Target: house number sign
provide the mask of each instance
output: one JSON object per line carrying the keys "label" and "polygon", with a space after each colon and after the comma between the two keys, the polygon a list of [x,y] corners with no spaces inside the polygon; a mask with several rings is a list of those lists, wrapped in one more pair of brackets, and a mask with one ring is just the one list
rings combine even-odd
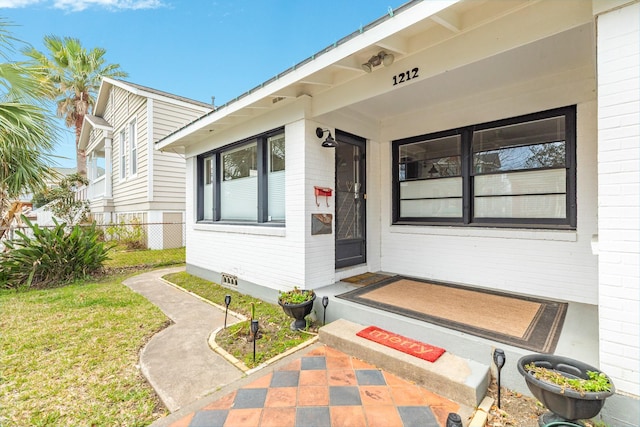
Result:
{"label": "house number sign", "polygon": [[406,71],[393,76],[393,86],[407,82],[411,80],[412,79],[419,77],[419,69],[420,68],[416,67],[414,68]]}

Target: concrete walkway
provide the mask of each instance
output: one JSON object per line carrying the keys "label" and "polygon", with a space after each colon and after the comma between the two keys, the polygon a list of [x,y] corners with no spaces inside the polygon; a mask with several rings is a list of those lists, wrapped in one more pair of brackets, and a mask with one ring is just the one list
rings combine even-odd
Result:
{"label": "concrete walkway", "polygon": [[[224,325],[224,312],[212,305],[163,281],[161,277],[167,274],[182,271],[184,267],[162,269],[142,274],[126,279],[123,283],[134,291],[140,294],[157,306],[170,318],[173,324],[164,330],[153,336],[141,352],[140,359],[141,370],[168,409],[173,412],[224,386],[237,380],[243,376],[242,372],[208,347],[208,337],[215,329]],[[234,323],[238,320],[229,315],[227,324]]]}

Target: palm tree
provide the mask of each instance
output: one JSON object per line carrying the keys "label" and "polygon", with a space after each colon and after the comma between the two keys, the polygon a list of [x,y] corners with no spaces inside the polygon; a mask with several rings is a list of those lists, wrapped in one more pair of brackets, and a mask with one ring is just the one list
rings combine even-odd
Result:
{"label": "palm tree", "polygon": [[101,83],[102,77],[128,77],[127,73],[121,70],[119,64],[105,64],[105,58],[106,50],[102,48],[94,48],[89,51],[82,46],[79,39],[69,37],[45,36],[44,43],[49,56],[33,48],[28,49],[23,52],[30,58],[32,66],[41,66],[45,71],[42,80],[43,86],[49,89],[49,98],[57,103],[56,113],[58,117],[64,118],[66,126],[75,129],[77,160],[77,172],[86,177],[86,163],[85,152],[78,147],[84,116],[91,113],[95,103],[95,99]]}
{"label": "palm tree", "polygon": [[10,61],[11,54],[15,52],[14,45],[21,42],[12,36],[8,30],[9,24],[0,18],[0,238],[14,218],[21,213],[21,207],[18,201],[20,195],[29,192],[35,193],[45,187],[45,180],[57,175],[50,165],[51,152],[56,138],[56,132],[52,118],[39,104],[45,96],[45,92],[35,76],[40,70],[28,68],[24,63]]}

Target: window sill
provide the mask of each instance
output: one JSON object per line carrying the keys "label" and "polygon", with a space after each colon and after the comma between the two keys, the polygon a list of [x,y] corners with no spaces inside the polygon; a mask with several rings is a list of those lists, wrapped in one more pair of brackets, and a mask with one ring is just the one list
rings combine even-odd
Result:
{"label": "window sill", "polygon": [[271,236],[282,237],[286,236],[286,229],[284,224],[273,224],[264,225],[250,224],[208,223],[197,223],[193,225],[193,230],[226,233],[244,234],[253,235]]}
{"label": "window sill", "polygon": [[558,241],[573,242],[577,241],[577,234],[576,230],[527,229],[521,228],[485,228],[463,227],[441,226],[422,226],[392,225],[390,228],[391,233],[404,234],[436,235],[462,237],[494,238],[507,239],[530,240],[539,240]]}

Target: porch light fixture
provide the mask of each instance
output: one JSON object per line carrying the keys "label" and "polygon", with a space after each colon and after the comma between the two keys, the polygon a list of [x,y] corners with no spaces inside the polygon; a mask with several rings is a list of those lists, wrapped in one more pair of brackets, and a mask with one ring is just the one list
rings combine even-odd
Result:
{"label": "porch light fixture", "polygon": [[318,127],[317,129],[316,127],[316,136],[321,139],[324,135],[324,133],[328,133],[328,135],[326,139],[322,142],[322,147],[329,148],[334,148],[338,146],[338,145],[337,141],[333,138],[329,129],[323,129]]}
{"label": "porch light fixture", "polygon": [[381,51],[376,55],[372,56],[367,62],[361,65],[362,68],[365,72],[370,73],[372,72],[373,68],[382,64],[385,66],[390,66],[394,61],[394,56],[383,51]]}

